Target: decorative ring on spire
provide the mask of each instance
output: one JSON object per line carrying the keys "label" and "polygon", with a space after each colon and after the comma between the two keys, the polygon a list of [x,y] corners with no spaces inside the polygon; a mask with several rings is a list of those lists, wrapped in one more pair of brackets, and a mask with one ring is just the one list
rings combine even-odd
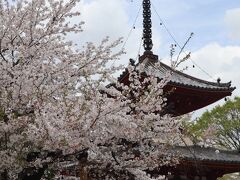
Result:
{"label": "decorative ring on spire", "polygon": [[151,12],[151,4],[150,0],[143,0],[143,44],[145,51],[151,51],[153,46],[152,39],[152,29]]}

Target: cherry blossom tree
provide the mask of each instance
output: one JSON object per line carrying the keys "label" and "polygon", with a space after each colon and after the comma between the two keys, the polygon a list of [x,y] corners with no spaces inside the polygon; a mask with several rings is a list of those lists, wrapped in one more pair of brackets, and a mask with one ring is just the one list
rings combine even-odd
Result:
{"label": "cherry blossom tree", "polygon": [[[73,24],[69,22],[72,17],[79,16],[79,12],[73,12],[73,8],[79,0],[33,0],[29,1],[17,0],[11,3],[7,0],[0,0],[0,133],[0,169],[1,179],[42,179],[49,169],[53,170],[57,175],[62,168],[65,161],[78,161],[80,179],[91,177],[97,179],[102,179],[122,177],[126,179],[147,177],[146,170],[151,170],[167,163],[177,163],[174,159],[164,154],[166,146],[160,143],[159,140],[172,144],[177,139],[179,120],[166,115],[162,117],[159,113],[167,100],[163,97],[163,88],[171,76],[170,72],[161,81],[151,73],[143,81],[141,75],[144,65],[134,66],[129,64],[128,69],[130,76],[128,86],[121,84],[112,75],[123,67],[110,64],[124,54],[122,50],[117,51],[121,38],[111,43],[107,37],[98,45],[89,42],[80,49],[66,38],[68,33],[81,33],[83,23]],[[105,86],[111,82],[112,86]]]}

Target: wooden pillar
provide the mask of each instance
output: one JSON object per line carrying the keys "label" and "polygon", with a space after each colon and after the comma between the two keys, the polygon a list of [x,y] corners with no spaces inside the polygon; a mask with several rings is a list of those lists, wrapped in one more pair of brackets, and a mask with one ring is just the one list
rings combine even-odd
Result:
{"label": "wooden pillar", "polygon": [[88,175],[88,173],[85,167],[81,165],[79,167],[79,172],[80,174],[79,175],[81,180],[89,180]]}

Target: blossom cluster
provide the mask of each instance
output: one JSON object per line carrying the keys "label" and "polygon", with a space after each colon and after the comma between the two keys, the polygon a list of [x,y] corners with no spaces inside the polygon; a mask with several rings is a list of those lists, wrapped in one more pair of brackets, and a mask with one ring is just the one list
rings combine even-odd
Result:
{"label": "blossom cluster", "polygon": [[[160,81],[151,74],[142,81],[141,74],[143,68],[129,65],[128,69],[130,76],[130,85],[120,84],[113,76],[116,71],[120,70],[122,66],[108,65],[123,54],[122,49],[116,53],[116,49],[121,42],[121,38],[111,43],[106,37],[98,46],[90,42],[80,49],[66,38],[68,33],[81,33],[83,23],[72,24],[67,21],[75,16],[79,16],[80,12],[73,12],[73,8],[79,0],[36,0],[26,1],[18,0],[11,4],[6,0],[0,0],[0,130],[0,175],[11,179],[15,179],[43,168],[60,168],[59,164],[72,155],[84,151],[86,156],[77,158],[89,171],[94,168],[100,170],[106,168],[121,172],[123,170],[132,174],[144,174],[143,170],[157,168],[160,164],[169,163],[168,159],[161,161],[165,146],[157,143],[160,139],[172,143],[178,131],[178,120],[168,116],[160,116],[160,112],[166,101],[163,95],[163,88],[169,78],[169,74]],[[106,83],[115,83],[112,87],[106,87]]]}

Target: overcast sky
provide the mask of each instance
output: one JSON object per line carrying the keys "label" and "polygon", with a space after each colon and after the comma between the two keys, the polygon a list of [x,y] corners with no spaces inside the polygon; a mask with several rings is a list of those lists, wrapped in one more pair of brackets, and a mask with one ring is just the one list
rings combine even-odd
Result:
{"label": "overcast sky", "polygon": [[[151,0],[156,12],[152,8],[153,24],[153,32],[154,54],[157,54],[166,64],[170,64],[167,59],[169,56],[169,47],[174,41],[161,23],[160,17],[164,22],[168,29],[180,45],[183,44],[191,32],[195,34],[193,38],[187,46],[186,51],[192,51],[192,59],[201,69],[197,67],[193,68],[193,63],[191,60],[183,65],[190,67],[185,73],[207,80],[212,81],[220,77],[222,82],[232,81],[233,86],[237,87],[233,96],[240,96],[240,0]],[[98,42],[106,36],[110,36],[112,40],[121,37],[126,39],[133,25],[138,13],[142,0],[82,0],[78,7],[82,13],[80,19],[85,21],[84,31],[79,37],[71,37],[80,44],[87,41]],[[125,46],[127,53],[121,60],[123,64],[127,64],[129,58],[136,58],[138,54],[141,41],[142,23],[142,8],[138,17],[135,26]],[[198,116],[203,110],[196,112],[194,116]]]}

